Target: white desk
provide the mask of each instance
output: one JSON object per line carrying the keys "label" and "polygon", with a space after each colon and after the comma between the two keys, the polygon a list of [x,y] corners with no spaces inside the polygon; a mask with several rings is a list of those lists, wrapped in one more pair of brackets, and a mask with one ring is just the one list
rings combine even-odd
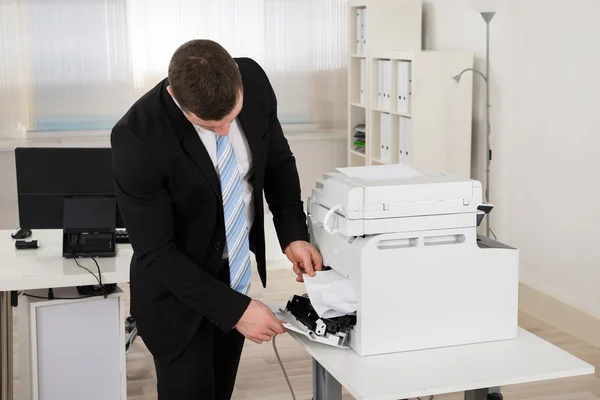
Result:
{"label": "white desk", "polygon": [[[14,241],[10,236],[12,231],[0,231],[0,291],[27,290],[97,284],[96,279],[85,270],[77,266],[74,260],[62,257],[62,231],[58,230],[40,231],[34,231],[33,236],[25,240],[38,239],[41,243],[40,248],[29,250],[15,250]],[[101,269],[103,283],[120,283],[129,281],[129,267],[133,252],[130,245],[117,245],[117,257],[105,258],[97,258]],[[79,263],[97,274],[96,264],[91,259],[78,259]]]}
{"label": "white desk", "polygon": [[489,392],[498,392],[501,386],[593,374],[594,367],[523,329],[519,329],[518,337],[514,340],[391,354],[377,356],[361,357],[351,350],[343,350],[311,341],[307,338],[295,332],[288,333],[313,357],[313,376],[314,400],[342,400],[342,385],[359,400],[397,400],[465,391],[465,400],[485,400]]}
{"label": "white desk", "polygon": [[[97,284],[95,277],[77,265],[74,260],[62,257],[62,230],[34,231],[33,236],[25,240],[36,239],[40,241],[40,248],[29,250],[15,250],[14,240],[10,237],[11,231],[0,229],[0,400],[12,400],[13,396],[12,383],[13,379],[12,344],[13,332],[11,291],[80,286]],[[103,283],[129,283],[129,269],[131,258],[133,253],[130,245],[117,245],[117,257],[107,258],[97,258],[101,271]],[[91,259],[79,259],[80,264],[97,274],[96,264]]]}

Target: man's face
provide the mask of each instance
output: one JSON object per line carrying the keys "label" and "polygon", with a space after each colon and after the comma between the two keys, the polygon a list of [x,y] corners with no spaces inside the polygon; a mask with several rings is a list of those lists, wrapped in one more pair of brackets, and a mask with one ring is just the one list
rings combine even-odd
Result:
{"label": "man's face", "polygon": [[[242,108],[243,102],[243,96],[240,92],[237,103],[231,113],[219,121],[208,120],[204,120],[198,117],[194,114],[186,111],[183,111],[184,114],[189,121],[194,124],[222,136],[227,136],[230,131],[231,124],[237,117],[240,112]],[[170,87],[168,89],[171,93]]]}

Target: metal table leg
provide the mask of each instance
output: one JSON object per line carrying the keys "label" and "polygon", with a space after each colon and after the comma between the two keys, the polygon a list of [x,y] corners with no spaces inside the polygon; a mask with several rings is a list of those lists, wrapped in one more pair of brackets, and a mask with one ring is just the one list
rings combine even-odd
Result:
{"label": "metal table leg", "polygon": [[0,400],[13,400],[13,316],[11,298],[11,292],[0,292]]}
{"label": "metal table leg", "polygon": [[342,385],[324,368],[313,358],[313,400],[342,400]]}
{"label": "metal table leg", "polygon": [[500,387],[495,387],[497,388],[481,389],[473,390],[465,392],[464,400],[501,400],[503,399],[502,395],[500,391]]}

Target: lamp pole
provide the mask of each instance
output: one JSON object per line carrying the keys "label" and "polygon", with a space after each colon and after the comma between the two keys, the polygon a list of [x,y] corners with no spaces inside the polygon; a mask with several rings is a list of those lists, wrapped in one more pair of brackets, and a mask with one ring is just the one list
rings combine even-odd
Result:
{"label": "lamp pole", "polygon": [[[490,180],[489,176],[490,172],[490,166],[492,155],[490,144],[490,136],[491,130],[489,114],[490,108],[490,63],[490,24],[496,12],[482,12],[480,13],[486,24],[486,69],[485,74],[472,68],[466,69],[462,71],[457,75],[452,78],[459,84],[463,72],[471,71],[479,75],[484,79],[486,87],[486,104],[485,115],[486,137],[485,135],[486,150],[485,157],[486,157],[485,180],[485,201],[490,202]],[[486,236],[490,237],[490,214],[488,214],[486,220]]]}

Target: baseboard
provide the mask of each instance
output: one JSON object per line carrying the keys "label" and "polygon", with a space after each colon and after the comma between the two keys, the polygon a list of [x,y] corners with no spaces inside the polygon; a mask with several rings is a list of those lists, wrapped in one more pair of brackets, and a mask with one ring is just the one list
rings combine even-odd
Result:
{"label": "baseboard", "polygon": [[600,317],[591,314],[574,307],[550,295],[525,284],[521,284],[519,292],[519,310],[532,316],[546,323],[556,327],[567,333],[596,347],[600,347]]}

